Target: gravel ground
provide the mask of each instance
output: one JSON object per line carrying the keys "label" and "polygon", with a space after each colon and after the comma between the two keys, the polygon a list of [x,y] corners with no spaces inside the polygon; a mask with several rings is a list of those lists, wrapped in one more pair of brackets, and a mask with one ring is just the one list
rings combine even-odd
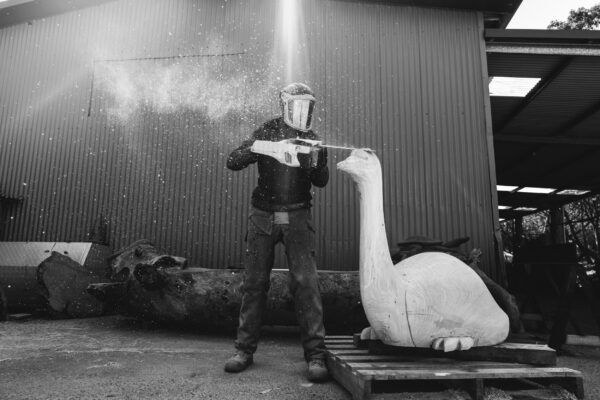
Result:
{"label": "gravel ground", "polygon": [[582,372],[584,379],[584,384],[585,398],[591,400],[600,400],[600,347],[582,346],[564,346],[562,354],[558,358],[557,366],[570,368]]}
{"label": "gravel ground", "polygon": [[[73,320],[36,320],[0,322],[0,399],[159,399],[308,399],[349,400],[352,396],[334,381],[314,385],[306,380],[306,367],[297,333],[266,333],[255,357],[255,364],[242,374],[227,374],[222,369],[226,359],[233,354],[233,336],[164,329],[120,316]],[[558,358],[558,366],[576,369],[583,373],[587,399],[600,399],[600,348],[568,346],[566,354]]]}
{"label": "gravel ground", "polygon": [[0,323],[0,399],[157,399],[350,399],[349,395],[337,383],[312,384],[305,378],[306,366],[297,335],[266,335],[255,357],[255,364],[242,374],[229,374],[223,371],[224,362],[233,354],[233,337],[169,330],[149,326],[134,320],[116,316],[100,318],[56,321],[40,320]]}

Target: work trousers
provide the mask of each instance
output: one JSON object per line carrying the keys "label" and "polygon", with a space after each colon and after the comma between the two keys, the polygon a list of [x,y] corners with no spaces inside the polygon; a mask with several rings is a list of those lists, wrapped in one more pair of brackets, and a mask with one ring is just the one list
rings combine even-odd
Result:
{"label": "work trousers", "polygon": [[239,325],[235,344],[236,349],[251,353],[255,353],[259,339],[263,314],[265,309],[270,282],[270,275],[274,261],[275,246],[280,242],[284,244],[290,275],[290,291],[293,296],[297,320],[301,331],[301,337],[305,360],[324,358],[324,332],[322,304],[318,284],[315,254],[315,233],[312,226],[310,209],[301,209],[288,212],[289,224],[274,224],[274,213],[252,208],[248,220],[246,267],[243,286],[243,295],[239,318]]}

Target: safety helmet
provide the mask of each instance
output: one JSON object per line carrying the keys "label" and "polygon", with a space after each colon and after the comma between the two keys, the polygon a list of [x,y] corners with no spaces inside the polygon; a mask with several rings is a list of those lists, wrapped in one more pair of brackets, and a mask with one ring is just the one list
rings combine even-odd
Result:
{"label": "safety helmet", "polygon": [[283,88],[280,92],[280,98],[284,122],[289,126],[300,131],[308,131],[311,129],[312,117],[314,106],[316,100],[312,91],[307,85],[300,83],[293,83]]}

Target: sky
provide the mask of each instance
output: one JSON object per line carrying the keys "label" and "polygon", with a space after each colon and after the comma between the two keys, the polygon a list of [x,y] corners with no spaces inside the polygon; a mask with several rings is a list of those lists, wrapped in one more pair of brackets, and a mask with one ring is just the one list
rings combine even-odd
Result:
{"label": "sky", "polygon": [[570,10],[582,7],[588,8],[596,4],[600,4],[600,0],[523,0],[520,6],[507,27],[509,29],[546,29],[549,23],[553,20],[566,20]]}

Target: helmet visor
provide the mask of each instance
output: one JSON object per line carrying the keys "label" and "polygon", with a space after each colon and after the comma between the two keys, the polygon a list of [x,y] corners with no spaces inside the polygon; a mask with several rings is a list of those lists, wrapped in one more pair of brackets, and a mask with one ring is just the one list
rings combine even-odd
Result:
{"label": "helmet visor", "polygon": [[286,122],[291,126],[302,131],[310,130],[312,121],[312,117],[315,101],[311,99],[290,99],[287,104],[287,109]]}

